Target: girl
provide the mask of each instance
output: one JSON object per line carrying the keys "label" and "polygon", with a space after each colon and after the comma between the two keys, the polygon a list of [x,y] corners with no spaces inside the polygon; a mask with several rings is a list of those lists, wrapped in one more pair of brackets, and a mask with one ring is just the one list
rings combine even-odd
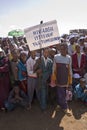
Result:
{"label": "girl", "polygon": [[19,86],[26,94],[27,92],[27,80],[26,82],[27,78],[27,73],[26,64],[27,56],[25,51],[22,51],[20,55],[20,60],[17,65],[18,77],[19,82]]}

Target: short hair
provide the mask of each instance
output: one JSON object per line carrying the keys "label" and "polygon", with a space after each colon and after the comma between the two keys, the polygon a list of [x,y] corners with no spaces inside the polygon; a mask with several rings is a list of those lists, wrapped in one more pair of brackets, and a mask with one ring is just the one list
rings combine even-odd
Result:
{"label": "short hair", "polygon": [[43,48],[43,51],[48,50],[49,52],[49,48]]}
{"label": "short hair", "polygon": [[68,47],[67,43],[63,43],[59,45],[61,46],[59,47],[64,47],[66,50]]}

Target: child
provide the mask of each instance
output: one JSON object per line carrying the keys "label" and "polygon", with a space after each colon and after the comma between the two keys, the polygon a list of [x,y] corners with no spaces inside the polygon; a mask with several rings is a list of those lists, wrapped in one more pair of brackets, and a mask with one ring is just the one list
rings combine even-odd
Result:
{"label": "child", "polygon": [[26,80],[27,76],[27,72],[26,65],[27,55],[25,51],[22,51],[20,55],[20,60],[17,65],[18,79],[20,83],[19,87],[26,93],[27,93],[27,78]]}
{"label": "child", "polygon": [[13,110],[18,106],[20,106],[26,108],[28,107],[28,98],[25,93],[21,90],[20,89],[16,84],[13,89],[10,93],[8,99],[5,103],[5,107],[8,111],[12,111]]}
{"label": "child", "polygon": [[79,84],[75,86],[74,91],[74,93],[75,99],[79,99],[86,103],[87,105],[87,92],[86,81],[83,77],[82,79],[81,77],[80,82]]}

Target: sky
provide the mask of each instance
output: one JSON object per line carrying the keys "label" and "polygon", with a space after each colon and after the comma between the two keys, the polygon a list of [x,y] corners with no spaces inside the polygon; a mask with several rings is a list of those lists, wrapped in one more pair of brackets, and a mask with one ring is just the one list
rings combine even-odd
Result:
{"label": "sky", "polygon": [[43,20],[43,22],[47,22],[53,20],[57,20],[58,30],[59,28],[59,34],[61,35],[65,33],[69,33],[69,30],[74,29],[87,29],[87,15],[86,17],[87,9],[87,0],[0,0],[0,36],[6,36],[10,30],[17,29],[25,29],[25,28],[40,24],[40,21]]}

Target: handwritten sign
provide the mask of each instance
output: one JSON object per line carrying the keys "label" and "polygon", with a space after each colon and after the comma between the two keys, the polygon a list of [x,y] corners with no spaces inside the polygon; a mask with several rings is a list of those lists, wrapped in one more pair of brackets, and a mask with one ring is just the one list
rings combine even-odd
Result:
{"label": "handwritten sign", "polygon": [[25,34],[27,41],[27,42],[29,46],[30,51],[36,50],[38,49],[45,48],[49,46],[51,46],[57,44],[58,44],[59,38],[59,33],[57,25],[57,21],[55,20],[41,24],[28,28],[24,29]]}

